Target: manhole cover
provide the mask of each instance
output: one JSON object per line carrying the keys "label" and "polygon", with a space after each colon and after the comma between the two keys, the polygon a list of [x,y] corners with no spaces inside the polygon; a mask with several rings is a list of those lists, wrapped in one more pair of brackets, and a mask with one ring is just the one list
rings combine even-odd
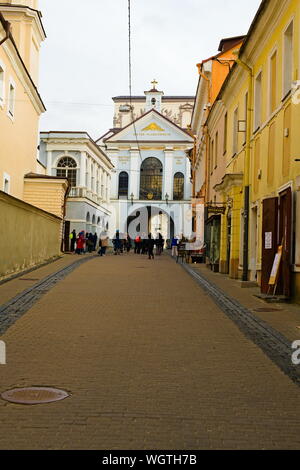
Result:
{"label": "manhole cover", "polygon": [[253,311],[258,312],[274,312],[283,311],[280,309],[272,308],[268,308],[264,307],[262,308],[258,308]]}
{"label": "manhole cover", "polygon": [[18,388],[6,391],[1,394],[2,399],[13,403],[33,405],[37,404],[41,404],[55,402],[66,398],[70,395],[66,392],[58,389],[45,387],[31,387],[29,388]]}

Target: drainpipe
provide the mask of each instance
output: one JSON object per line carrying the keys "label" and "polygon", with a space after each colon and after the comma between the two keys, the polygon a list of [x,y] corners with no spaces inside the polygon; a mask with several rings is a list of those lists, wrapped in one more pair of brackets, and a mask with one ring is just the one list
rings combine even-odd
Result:
{"label": "drainpipe", "polygon": [[9,22],[7,20],[5,23],[5,30],[6,34],[4,38],[0,41],[0,46],[7,40],[9,39],[10,35],[10,26],[11,26]]}
{"label": "drainpipe", "polygon": [[253,69],[244,62],[238,58],[236,60],[237,64],[243,67],[249,75],[248,107],[247,112],[247,121],[246,142],[244,172],[244,229],[243,252],[243,272],[242,281],[248,281],[248,272],[249,244],[249,223],[250,201],[250,169],[251,147],[252,123],[252,112],[253,92],[254,88],[253,83]]}

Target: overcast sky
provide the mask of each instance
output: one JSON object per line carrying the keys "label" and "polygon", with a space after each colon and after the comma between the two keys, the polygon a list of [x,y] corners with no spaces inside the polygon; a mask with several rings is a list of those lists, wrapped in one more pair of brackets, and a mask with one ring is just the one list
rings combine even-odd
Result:
{"label": "overcast sky", "polygon": [[[41,130],[86,130],[95,139],[113,125],[113,103],[110,97],[129,94],[128,75],[128,0],[39,0],[39,7],[42,12],[47,38],[42,46],[39,88],[47,109],[41,120]],[[246,34],[260,4],[259,0],[132,0],[132,62],[133,94],[141,94],[150,87],[150,82],[154,77],[159,82],[158,88],[168,95],[195,95],[198,78],[196,64],[202,60],[216,53],[221,38]]]}

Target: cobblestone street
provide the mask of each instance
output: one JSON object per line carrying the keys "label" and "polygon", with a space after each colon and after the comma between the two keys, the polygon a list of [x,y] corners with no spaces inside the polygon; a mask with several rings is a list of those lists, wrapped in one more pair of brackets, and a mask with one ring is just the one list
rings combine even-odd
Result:
{"label": "cobblestone street", "polygon": [[[47,292],[1,336],[7,347],[7,365],[0,366],[1,377],[0,392],[16,387],[33,386],[52,386],[68,391],[72,396],[56,403],[31,406],[17,405],[0,400],[1,428],[0,449],[286,449],[300,449],[300,422],[299,387],[255,344],[242,333],[182,267],[166,255],[150,260],[139,255],[131,255],[96,257],[82,264],[57,283]],[[12,297],[13,290],[8,286],[19,281],[15,280],[0,286],[1,303]],[[57,270],[70,264],[61,262]],[[30,273],[30,278],[39,277],[34,273]]]}

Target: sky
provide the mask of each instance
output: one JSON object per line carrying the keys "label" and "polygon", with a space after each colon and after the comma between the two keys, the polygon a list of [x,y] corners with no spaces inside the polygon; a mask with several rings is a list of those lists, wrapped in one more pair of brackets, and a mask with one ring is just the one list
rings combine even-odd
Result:
{"label": "sky", "polygon": [[[39,89],[47,109],[41,119],[40,130],[44,131],[57,130],[87,131],[95,140],[113,126],[114,105],[111,97],[129,94],[128,64],[128,0],[39,0],[39,8],[42,13],[47,36],[46,41],[42,44]],[[221,39],[246,34],[260,4],[259,0],[131,0],[132,72],[132,94],[140,95],[151,87],[150,81],[155,78],[158,82],[157,88],[167,95],[195,95],[198,79],[196,64],[216,53]]]}

